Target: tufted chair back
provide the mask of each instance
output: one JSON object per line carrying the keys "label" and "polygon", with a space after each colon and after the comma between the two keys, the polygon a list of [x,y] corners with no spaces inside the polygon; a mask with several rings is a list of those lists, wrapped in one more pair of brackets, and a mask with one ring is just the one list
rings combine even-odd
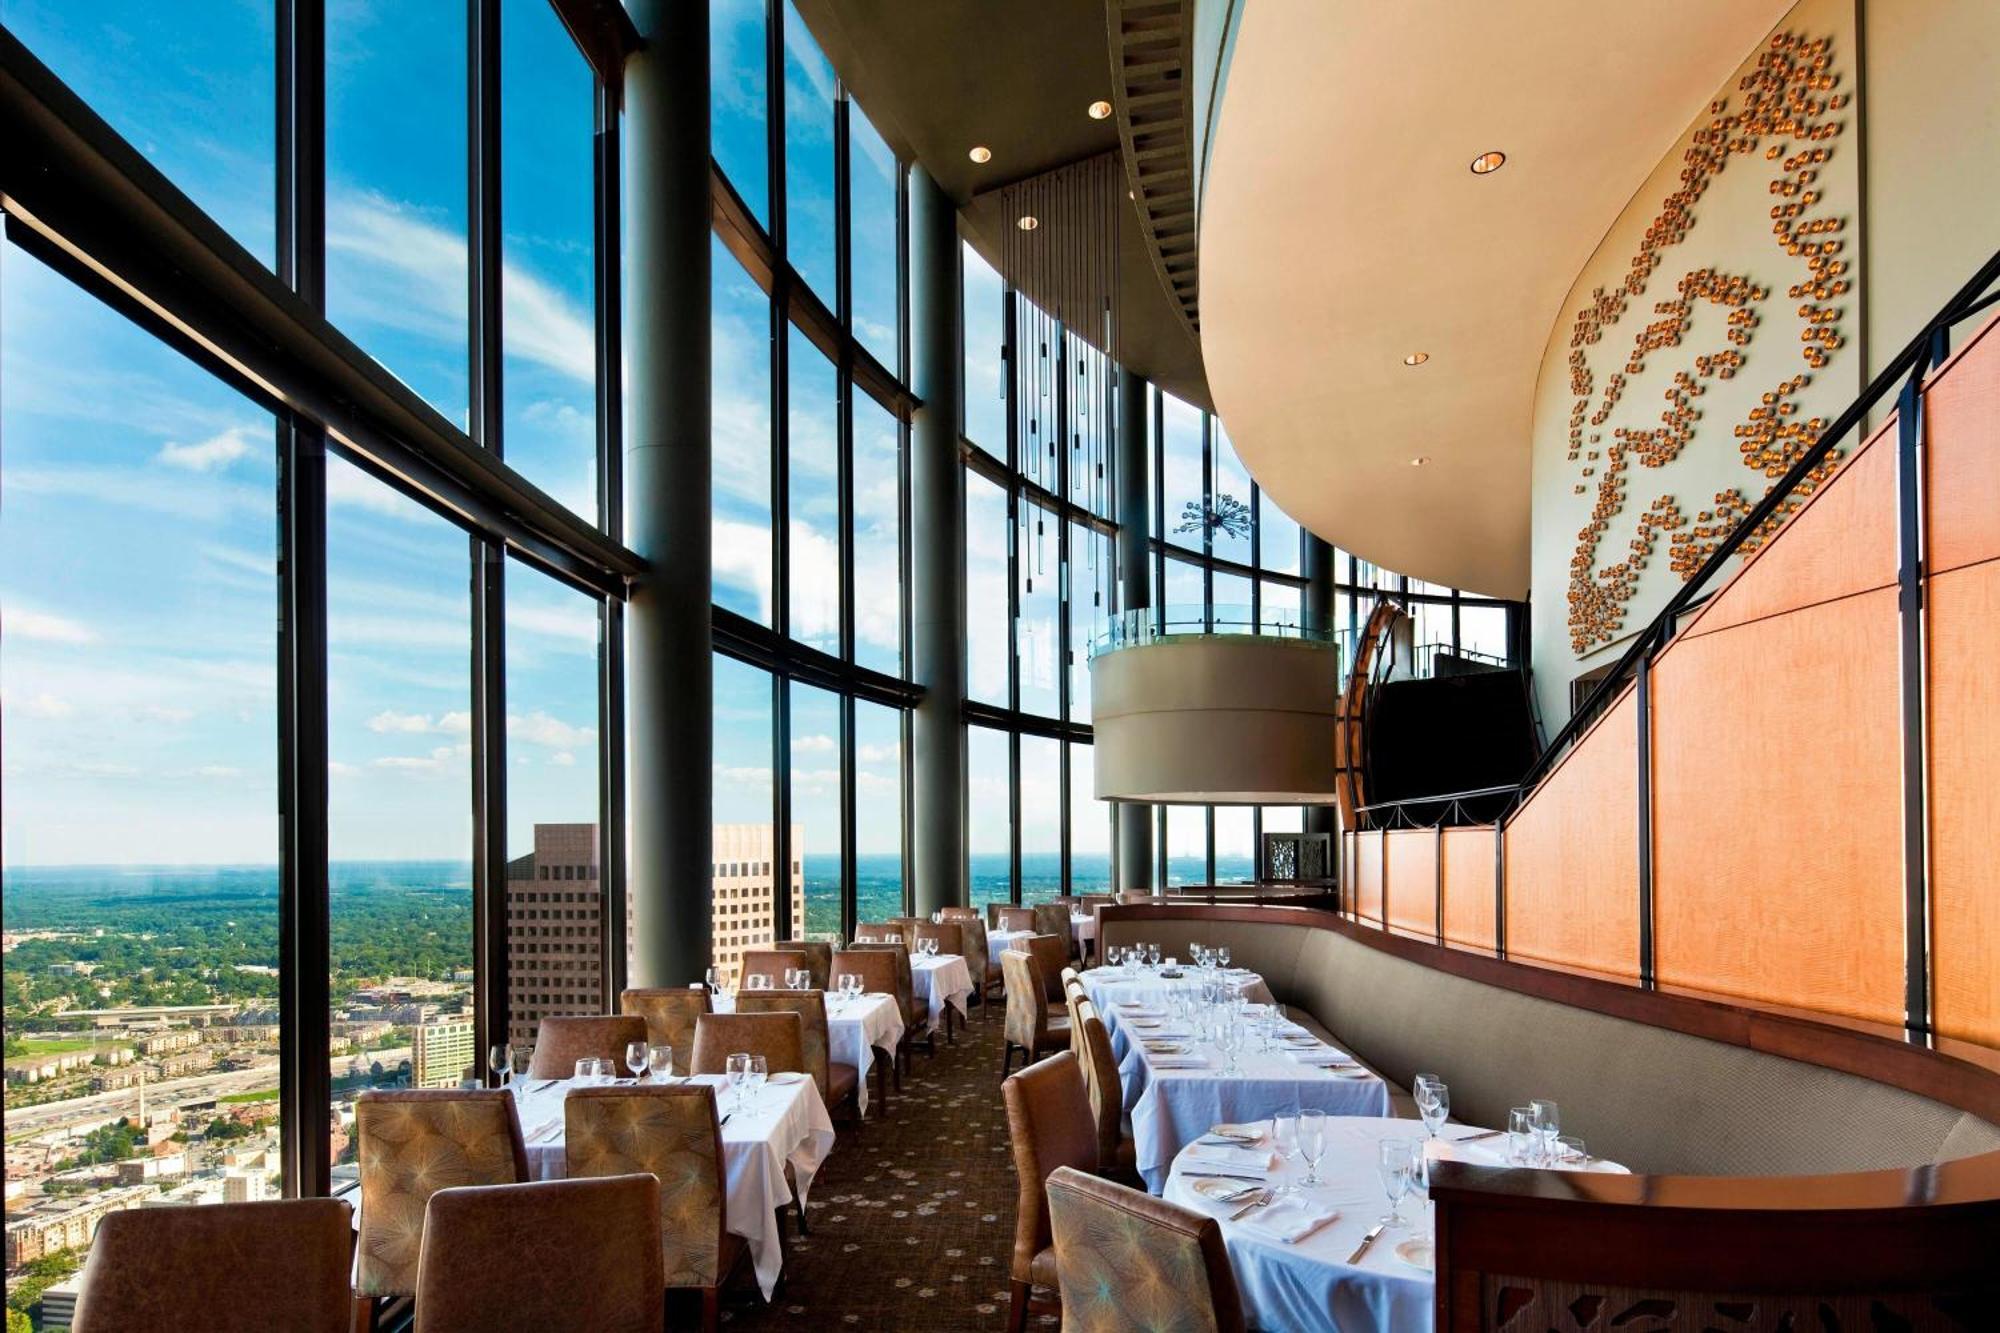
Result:
{"label": "tufted chair back", "polygon": [[801,1054],[803,1070],[812,1076],[825,1103],[831,1107],[828,1022],[824,991],[741,991],[736,998],[736,1013],[744,1014],[792,1013],[799,1017],[801,1025]]}
{"label": "tufted chair back", "polygon": [[795,1012],[710,1014],[699,1017],[690,1066],[693,1074],[725,1074],[728,1055],[741,1052],[766,1057],[768,1072],[808,1072],[804,1056],[803,1023]]}
{"label": "tufted chair back", "polygon": [[1073,1053],[1063,1052],[1034,1063],[1010,1076],[1001,1084],[1018,1182],[1017,1215],[1011,1271],[1015,1280],[1053,1286],[1048,1255],[1039,1266],[1035,1262],[1052,1244],[1046,1180],[1055,1169],[1066,1166],[1093,1173],[1098,1167],[1097,1138],[1081,1069]]}
{"label": "tufted chair back", "polygon": [[703,1287],[716,1285],[725,1274],[724,1171],[715,1089],[706,1084],[606,1086],[573,1089],[564,1102],[566,1167],[569,1178],[616,1176],[645,1172],[659,1179],[659,1220],[665,1287]]}
{"label": "tufted chair back", "polygon": [[513,1095],[503,1089],[364,1091],[354,1103],[361,1200],[355,1291],[364,1296],[410,1295],[416,1291],[426,1205],[437,1190],[455,1186],[513,1184],[528,1179],[526,1152]]}
{"label": "tufted chair back", "polygon": [[830,967],[833,948],[832,944],[823,940],[777,940],[772,947],[778,950],[804,952],[807,956],[807,966],[813,976],[812,987],[823,991],[829,988]]}
{"label": "tufted chair back", "polygon": [[1172,1327],[1181,1333],[1241,1333],[1245,1326],[1238,1290],[1217,1221],[1140,1192],[1065,1166],[1052,1171],[1046,1185],[1065,1330],[1100,1333]]}
{"label": "tufted chair back", "polygon": [[540,1021],[534,1053],[528,1072],[530,1077],[541,1079],[573,1078],[577,1060],[587,1057],[609,1058],[616,1068],[624,1069],[625,1050],[630,1041],[648,1041],[647,1023],[642,1017],[629,1014],[582,1016],[549,1016]]}
{"label": "tufted chair back", "polygon": [[667,1045],[672,1049],[674,1074],[684,1076],[688,1074],[696,1023],[699,1016],[712,1011],[711,996],[704,986],[681,988],[629,988],[621,992],[620,1009],[625,1014],[643,1018],[649,1043]]}
{"label": "tufted chair back", "polygon": [[71,1327],[83,1333],[109,1333],[137,1329],[198,1329],[235,1333],[281,1328],[305,1333],[346,1333],[354,1314],[348,1283],[354,1241],[349,1204],[338,1199],[310,1198],[111,1212],[102,1218],[91,1244]]}

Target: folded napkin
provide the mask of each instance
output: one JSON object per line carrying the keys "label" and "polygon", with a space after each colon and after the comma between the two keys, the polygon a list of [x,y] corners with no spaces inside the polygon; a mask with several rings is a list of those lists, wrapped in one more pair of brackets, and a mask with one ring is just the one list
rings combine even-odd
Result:
{"label": "folded napkin", "polygon": [[1118,1009],[1127,1016],[1137,1018],[1162,1018],[1166,1016],[1165,1010],[1158,1007],[1136,1002],[1125,1002],[1119,1004]]}
{"label": "folded napkin", "polygon": [[1350,1056],[1334,1048],[1322,1046],[1314,1048],[1287,1049],[1286,1053],[1296,1062],[1324,1068],[1358,1067],[1357,1062]]}
{"label": "folded napkin", "polygon": [[1209,1065],[1208,1059],[1202,1055],[1190,1053],[1180,1054],[1153,1054],[1149,1052],[1149,1062],[1155,1069],[1206,1069]]}
{"label": "folded napkin", "polygon": [[1260,1237],[1286,1244],[1295,1244],[1336,1220],[1341,1215],[1337,1208],[1319,1206],[1300,1195],[1289,1195],[1253,1212],[1239,1224],[1244,1230]]}
{"label": "folded napkin", "polygon": [[1233,1123],[1222,1123],[1212,1126],[1208,1133],[1209,1137],[1226,1139],[1245,1144],[1261,1143],[1265,1138],[1269,1123],[1263,1120],[1243,1124]]}
{"label": "folded napkin", "polygon": [[1259,1172],[1267,1172],[1274,1168],[1276,1161],[1275,1155],[1269,1148],[1207,1142],[1199,1142],[1186,1149],[1183,1158],[1190,1165],[1199,1164],[1218,1169],[1233,1171],[1249,1170]]}

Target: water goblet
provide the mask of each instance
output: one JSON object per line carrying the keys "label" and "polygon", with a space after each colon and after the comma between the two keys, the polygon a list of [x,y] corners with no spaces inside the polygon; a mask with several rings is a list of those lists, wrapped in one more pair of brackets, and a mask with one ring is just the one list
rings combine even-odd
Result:
{"label": "water goblet", "polygon": [[1225,970],[1230,967],[1230,949],[1226,946],[1220,946],[1214,952],[1217,965]]}
{"label": "water goblet", "polygon": [[712,966],[706,969],[704,977],[704,983],[710,994],[720,994],[722,989],[723,975],[719,968]]}
{"label": "water goblet", "polygon": [[1275,1151],[1288,1169],[1285,1181],[1278,1189],[1279,1194],[1286,1195],[1298,1192],[1299,1186],[1290,1178],[1289,1167],[1300,1157],[1299,1113],[1295,1108],[1286,1112],[1274,1114],[1272,1124]]}
{"label": "water goblet", "polygon": [[653,1044],[648,1047],[647,1065],[655,1083],[668,1083],[672,1075],[673,1055],[671,1046],[664,1044]]}
{"label": "water goblet", "polygon": [[1584,1140],[1579,1136],[1565,1135],[1558,1138],[1557,1147],[1558,1163],[1562,1170],[1590,1170],[1591,1162]]}
{"label": "water goblet", "polygon": [[637,1082],[647,1069],[650,1054],[648,1041],[642,1039],[628,1042],[625,1054],[626,1065]]}
{"label": "water goblet", "polygon": [[1149,965],[1156,970],[1160,967],[1162,955],[1161,947],[1156,943],[1148,943],[1147,948],[1147,960]]}
{"label": "water goblet", "polygon": [[1533,1164],[1537,1136],[1534,1125],[1534,1111],[1532,1107],[1523,1106],[1511,1108],[1508,1115],[1507,1136],[1507,1161],[1510,1166],[1527,1166]]}
{"label": "water goblet", "polygon": [[1413,1093],[1429,1138],[1435,1139],[1449,1115],[1450,1100],[1448,1087],[1441,1078],[1430,1074],[1419,1074],[1413,1088]]}
{"label": "water goblet", "polygon": [[1530,1105],[1533,1113],[1533,1122],[1537,1137],[1537,1148],[1542,1165],[1553,1165],[1557,1140],[1560,1135],[1560,1116],[1558,1104],[1549,1098],[1531,1099]]}
{"label": "water goblet", "polygon": [[488,1068],[500,1086],[507,1086],[511,1080],[515,1052],[510,1044],[499,1044],[490,1047],[488,1057]]}
{"label": "water goblet", "polygon": [[575,1081],[580,1085],[589,1086],[594,1083],[597,1070],[597,1061],[595,1057],[584,1057],[578,1059],[575,1063],[573,1072]]}
{"label": "water goblet", "polygon": [[746,1052],[728,1053],[725,1062],[725,1080],[732,1097],[733,1105],[740,1109],[743,1099],[742,1088],[749,1075],[751,1055]]}
{"label": "water goblet", "polygon": [[751,1054],[744,1082],[749,1092],[749,1103],[753,1106],[757,1103],[760,1094],[769,1077],[767,1057],[760,1054]]}
{"label": "water goblet", "polygon": [[1378,1221],[1388,1229],[1403,1229],[1407,1224],[1400,1212],[1400,1205],[1414,1184],[1419,1145],[1414,1139],[1387,1139],[1378,1144],[1378,1173],[1390,1204],[1390,1212]]}
{"label": "water goblet", "polygon": [[1307,1173],[1300,1188],[1314,1188],[1322,1183],[1318,1174],[1318,1167],[1326,1149],[1326,1112],[1316,1108],[1307,1108],[1298,1112],[1297,1131],[1300,1154],[1307,1163]]}

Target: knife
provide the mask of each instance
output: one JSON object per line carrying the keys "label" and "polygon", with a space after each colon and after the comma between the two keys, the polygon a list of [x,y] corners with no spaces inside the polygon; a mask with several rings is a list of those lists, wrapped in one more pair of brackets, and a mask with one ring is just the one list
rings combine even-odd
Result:
{"label": "knife", "polygon": [[1347,1263],[1351,1265],[1358,1263],[1382,1233],[1387,1223],[1378,1222],[1364,1237],[1352,1254],[1348,1258]]}
{"label": "knife", "polygon": [[1196,1179],[1222,1179],[1261,1184],[1267,1183],[1266,1177],[1237,1174],[1223,1172],[1189,1171],[1184,1170],[1181,1174],[1183,1178]]}
{"label": "knife", "polygon": [[1476,1142],[1497,1137],[1508,1131],[1498,1129],[1464,1136],[1450,1141],[1456,1143],[1467,1143]]}

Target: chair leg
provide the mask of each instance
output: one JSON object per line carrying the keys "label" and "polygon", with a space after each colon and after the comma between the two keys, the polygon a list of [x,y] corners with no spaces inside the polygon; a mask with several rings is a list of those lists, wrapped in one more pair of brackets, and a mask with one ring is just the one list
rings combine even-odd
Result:
{"label": "chair leg", "polygon": [[1009,1333],[1023,1333],[1028,1319],[1031,1290],[1030,1283],[1013,1279],[1010,1283],[1009,1319],[1008,1325]]}
{"label": "chair leg", "polygon": [[807,1220],[807,1207],[803,1199],[795,1199],[795,1229],[797,1235],[803,1237],[809,1235]]}
{"label": "chair leg", "polygon": [[702,1288],[703,1310],[703,1333],[717,1333],[719,1326],[719,1285]]}

